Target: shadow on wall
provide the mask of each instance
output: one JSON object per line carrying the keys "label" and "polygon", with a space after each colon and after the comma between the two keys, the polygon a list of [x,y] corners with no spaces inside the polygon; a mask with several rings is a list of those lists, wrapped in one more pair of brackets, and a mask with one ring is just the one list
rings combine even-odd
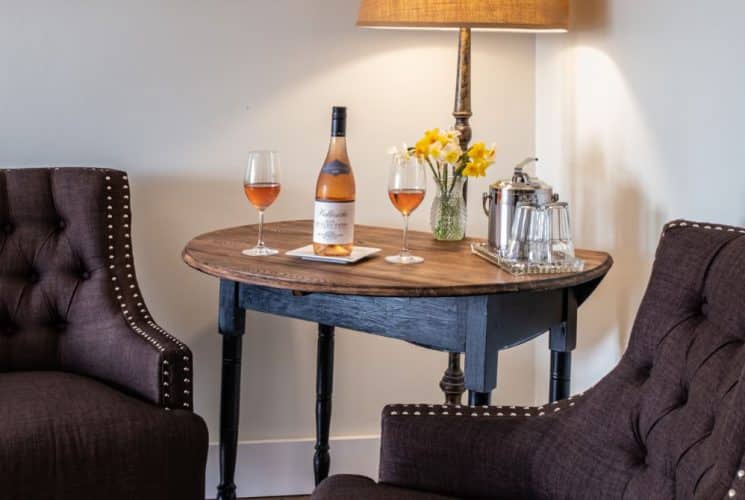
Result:
{"label": "shadow on wall", "polygon": [[583,317],[582,336],[583,347],[592,351],[607,346],[608,335],[612,335],[618,354],[624,352],[626,347],[638,306],[645,289],[651,269],[653,251],[658,242],[649,235],[659,235],[665,222],[663,214],[645,195],[635,177],[618,178],[608,174],[613,170],[624,172],[633,171],[628,165],[609,162],[599,144],[592,143],[576,152],[576,159],[570,163],[570,174],[575,181],[572,185],[572,198],[575,202],[576,227],[580,229],[578,239],[587,242],[610,241],[610,245],[596,244],[610,252],[614,259],[614,268],[608,276],[595,301],[589,302],[586,313]]}
{"label": "shadow on wall", "polygon": [[562,104],[564,119],[562,139],[567,148],[565,176],[569,178],[569,195],[573,205],[576,236],[579,245],[607,250],[613,256],[615,263],[604,284],[583,308],[579,355],[589,365],[588,378],[594,380],[604,375],[625,350],[639,303],[647,283],[659,234],[665,221],[665,215],[643,184],[643,166],[630,163],[623,136],[617,129],[622,122],[627,121],[645,127],[645,117],[636,104],[636,100],[615,63],[601,51],[577,42],[580,35],[585,42],[589,33],[606,31],[610,23],[607,0],[574,0],[572,48],[565,74],[566,79]]}

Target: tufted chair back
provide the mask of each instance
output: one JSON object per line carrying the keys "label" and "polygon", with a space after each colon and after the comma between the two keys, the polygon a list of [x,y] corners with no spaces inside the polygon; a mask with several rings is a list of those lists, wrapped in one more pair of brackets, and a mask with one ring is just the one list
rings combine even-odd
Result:
{"label": "tufted chair back", "polygon": [[[665,227],[649,286],[639,311],[627,352],[616,373],[620,382],[630,389],[621,396],[626,404],[625,444],[631,455],[640,459],[627,490],[630,498],[642,498],[659,489],[660,498],[718,498],[725,485],[731,483],[741,466],[745,441],[745,380],[742,375],[745,364],[745,233],[744,229],[677,221]],[[739,494],[745,498],[745,487]]]}
{"label": "tufted chair back", "polygon": [[[158,333],[140,297],[131,256],[129,189],[126,173],[120,171],[85,168],[33,169],[0,170],[0,371],[61,370],[82,373],[123,384],[135,379],[135,391],[157,400],[157,388],[146,384],[147,376],[156,381],[160,375],[157,359],[170,342],[185,349],[178,341],[164,333]],[[122,358],[139,357],[137,342],[149,344],[155,360],[149,373],[132,374],[127,372],[126,364],[115,362]],[[122,327],[132,332],[135,342],[124,342],[120,334]]]}
{"label": "tufted chair back", "polygon": [[[570,405],[575,406],[573,417],[561,420],[547,447],[552,450],[540,459],[544,467],[555,463],[565,481],[560,484],[543,484],[548,491],[562,491],[561,498],[584,498],[587,491],[597,492],[599,498],[616,498],[620,491],[623,499],[718,499],[727,495],[745,498],[745,484],[742,459],[745,447],[745,229],[676,221],[666,226],[657,254],[649,285],[639,310],[626,353],[614,371]],[[568,459],[561,450],[573,449],[574,456]]]}

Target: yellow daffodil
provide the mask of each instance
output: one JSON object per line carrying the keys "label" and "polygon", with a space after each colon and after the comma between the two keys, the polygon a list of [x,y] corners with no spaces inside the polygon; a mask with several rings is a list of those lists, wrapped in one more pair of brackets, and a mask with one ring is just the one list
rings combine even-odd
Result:
{"label": "yellow daffodil", "polygon": [[478,177],[479,175],[479,171],[475,164],[472,162],[466,165],[462,172],[462,175],[466,177]]}
{"label": "yellow daffodil", "polygon": [[391,152],[401,159],[410,159],[413,155],[421,162],[428,164],[435,179],[442,189],[453,189],[447,187],[460,176],[471,177],[484,177],[488,168],[495,162],[497,150],[495,144],[488,147],[482,142],[473,143],[468,150],[464,152],[460,145],[460,132],[456,130],[442,130],[437,127],[424,132],[423,136],[417,141],[414,148],[397,148]]}
{"label": "yellow daffodil", "polygon": [[442,147],[440,143],[441,142],[436,142],[431,145],[430,144],[428,155],[431,158],[435,160],[440,160],[442,155]]}
{"label": "yellow daffodil", "polygon": [[430,130],[426,131],[423,139],[426,139],[429,143],[430,144],[437,142],[438,142],[440,135],[440,130],[439,128],[435,128]]}
{"label": "yellow daffodil", "polygon": [[415,148],[415,155],[419,158],[423,158],[427,156],[429,152],[429,148],[430,144],[426,137],[421,139],[416,143]]}
{"label": "yellow daffodil", "polygon": [[486,171],[490,164],[486,161],[477,159],[469,162],[463,170],[462,175],[469,177],[485,177]]}
{"label": "yellow daffodil", "polygon": [[462,154],[462,151],[458,145],[450,141],[443,150],[443,157],[444,161],[454,166]]}
{"label": "yellow daffodil", "polygon": [[483,142],[479,142],[472,145],[468,151],[468,156],[472,159],[477,160],[481,160],[485,158],[486,154],[486,147]]}

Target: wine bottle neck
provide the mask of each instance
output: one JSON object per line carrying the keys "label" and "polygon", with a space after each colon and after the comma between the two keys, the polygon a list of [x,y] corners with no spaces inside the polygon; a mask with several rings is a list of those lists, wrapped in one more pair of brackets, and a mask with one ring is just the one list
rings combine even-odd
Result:
{"label": "wine bottle neck", "polygon": [[333,115],[332,118],[331,134],[332,138],[335,137],[346,137],[346,115]]}
{"label": "wine bottle neck", "polygon": [[333,149],[339,149],[346,150],[346,137],[340,136],[332,136],[330,139],[330,148]]}
{"label": "wine bottle neck", "polygon": [[349,162],[347,150],[346,139],[345,137],[331,137],[326,161],[338,160],[348,164]]}

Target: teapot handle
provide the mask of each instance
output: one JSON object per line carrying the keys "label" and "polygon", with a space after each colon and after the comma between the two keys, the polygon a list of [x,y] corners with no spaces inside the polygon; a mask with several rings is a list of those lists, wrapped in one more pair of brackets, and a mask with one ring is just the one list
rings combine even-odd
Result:
{"label": "teapot handle", "polygon": [[492,196],[491,193],[484,192],[482,195],[482,207],[487,217],[490,216],[490,205],[487,204],[487,202],[492,200]]}

